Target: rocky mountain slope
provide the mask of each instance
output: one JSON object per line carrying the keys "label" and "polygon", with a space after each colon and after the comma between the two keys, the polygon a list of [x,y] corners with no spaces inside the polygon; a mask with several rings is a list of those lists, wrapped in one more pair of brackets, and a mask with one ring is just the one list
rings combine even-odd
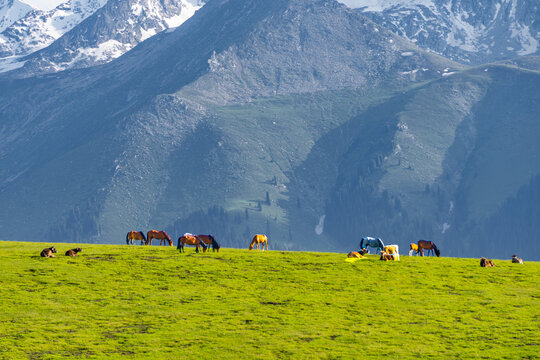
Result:
{"label": "rocky mountain slope", "polygon": [[482,1],[460,0],[423,0],[414,2],[399,0],[373,0],[365,1],[343,0],[363,13],[377,23],[414,42],[420,46],[460,62],[475,65],[527,55],[540,53],[540,7],[538,1],[524,0],[486,0]]}
{"label": "rocky mountain slope", "polygon": [[[539,73],[514,66],[493,66],[468,70],[458,64],[422,50],[335,1],[283,0],[264,2],[253,0],[212,0],[176,30],[157,34],[116,60],[101,66],[21,79],[0,76],[0,133],[4,140],[0,145],[0,229],[6,238],[120,243],[128,230],[158,228],[176,235],[187,232],[213,233],[227,246],[243,247],[255,231],[269,234],[273,249],[347,250],[356,247],[360,236],[377,235],[402,247],[425,236],[441,244],[444,256],[459,253],[489,255],[503,253],[494,240],[481,231],[492,221],[515,210],[517,200],[531,195],[539,172],[536,116],[540,83]],[[532,226],[523,226],[520,234],[530,234]]]}

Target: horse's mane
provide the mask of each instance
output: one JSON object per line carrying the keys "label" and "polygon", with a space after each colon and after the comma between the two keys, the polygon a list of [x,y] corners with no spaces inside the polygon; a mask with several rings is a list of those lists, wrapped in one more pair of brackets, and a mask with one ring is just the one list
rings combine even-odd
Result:
{"label": "horse's mane", "polygon": [[162,231],[162,232],[166,238],[170,241],[171,241],[171,239],[169,235],[164,231]]}
{"label": "horse's mane", "polygon": [[143,232],[141,231],[139,231],[140,235],[144,238],[142,239],[146,241],[146,238]]}
{"label": "horse's mane", "polygon": [[[197,235],[197,237],[199,240],[200,245],[202,246],[205,251],[207,248],[207,246],[202,239],[200,239]],[[209,236],[210,238],[210,235]]]}

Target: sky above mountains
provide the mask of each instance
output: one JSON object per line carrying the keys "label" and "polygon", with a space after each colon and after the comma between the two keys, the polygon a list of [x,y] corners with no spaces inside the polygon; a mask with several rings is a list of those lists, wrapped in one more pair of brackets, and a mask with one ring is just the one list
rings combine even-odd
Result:
{"label": "sky above mountains", "polygon": [[35,8],[46,11],[48,10],[52,10],[53,9],[65,1],[59,0],[24,0],[21,2],[23,2]]}

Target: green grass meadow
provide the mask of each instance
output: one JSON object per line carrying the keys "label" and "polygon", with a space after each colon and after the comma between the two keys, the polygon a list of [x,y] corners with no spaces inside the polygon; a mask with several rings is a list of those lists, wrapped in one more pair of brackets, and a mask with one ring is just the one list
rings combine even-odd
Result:
{"label": "green grass meadow", "polygon": [[[375,255],[353,262],[346,262],[346,254],[274,251],[262,252],[224,248],[218,253],[196,254],[192,247],[183,255],[173,247],[156,247],[71,244],[54,244],[58,251],[57,258],[40,258],[40,251],[51,244],[12,242],[0,242],[0,359],[52,359],[56,358],[125,359],[219,358],[224,359],[339,359],[381,358],[484,359],[537,359],[540,355],[540,263],[513,264],[508,260],[495,260],[496,268],[480,268],[478,259],[419,257],[401,256],[400,262],[381,262]],[[64,256],[65,251],[78,245],[83,249],[81,256],[73,258]]]}

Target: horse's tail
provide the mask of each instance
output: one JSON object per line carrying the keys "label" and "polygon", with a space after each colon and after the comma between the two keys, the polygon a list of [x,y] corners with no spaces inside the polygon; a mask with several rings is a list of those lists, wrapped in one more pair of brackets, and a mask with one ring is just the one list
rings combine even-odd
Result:
{"label": "horse's tail", "polygon": [[129,245],[129,238],[130,232],[128,232],[126,236],[126,244]]}

